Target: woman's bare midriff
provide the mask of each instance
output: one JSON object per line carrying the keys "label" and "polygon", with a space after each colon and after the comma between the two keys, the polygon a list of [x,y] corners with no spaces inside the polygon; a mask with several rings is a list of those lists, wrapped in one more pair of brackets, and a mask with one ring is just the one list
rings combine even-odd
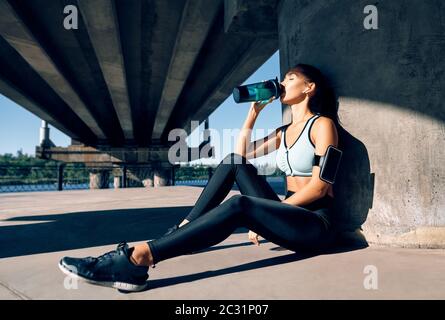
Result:
{"label": "woman's bare midriff", "polygon": [[[297,192],[303,188],[304,186],[310,182],[311,177],[291,176],[287,176],[286,179],[287,185],[287,189],[288,191]],[[329,185],[327,195],[334,197],[332,185]]]}

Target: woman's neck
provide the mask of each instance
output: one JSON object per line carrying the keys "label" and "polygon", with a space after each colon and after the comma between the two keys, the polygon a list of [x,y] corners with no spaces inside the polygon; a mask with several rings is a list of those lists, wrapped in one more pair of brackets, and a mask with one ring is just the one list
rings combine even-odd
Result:
{"label": "woman's neck", "polygon": [[292,116],[292,124],[297,124],[306,120],[312,116],[313,115],[309,109],[307,101],[302,101],[301,103],[295,104],[291,106]]}

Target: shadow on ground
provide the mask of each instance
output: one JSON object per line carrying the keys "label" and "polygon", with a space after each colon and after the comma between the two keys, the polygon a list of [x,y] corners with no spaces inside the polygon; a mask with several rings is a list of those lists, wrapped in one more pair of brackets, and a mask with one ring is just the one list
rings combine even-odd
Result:
{"label": "shadow on ground", "polygon": [[[62,214],[38,215],[12,218],[3,221],[9,223],[17,222],[17,225],[0,226],[0,258],[12,257],[35,254],[70,250],[116,244],[123,241],[130,242],[138,242],[161,237],[169,227],[181,220],[188,214],[192,207],[179,207],[112,210],[80,212]],[[220,245],[205,249],[199,252],[225,249],[236,246],[254,245],[251,242],[231,245]],[[357,247],[357,242],[340,244],[349,250]],[[245,228],[237,228],[234,233],[244,233],[249,231]],[[272,250],[280,250],[279,246]],[[364,247],[361,243],[359,247]]]}
{"label": "shadow on ground", "polygon": [[8,219],[2,221],[10,224],[17,221],[15,225],[0,226],[0,258],[60,251],[115,244],[124,241],[131,242],[144,241],[162,236],[168,228],[182,220],[193,207],[173,207],[92,211],[57,214],[25,216]]}
{"label": "shadow on ground", "polygon": [[[216,270],[212,270],[191,274],[161,279],[149,280],[149,285],[145,291],[194,281],[236,273],[278,265],[295,262],[320,255],[333,254],[367,248],[367,244],[355,242],[342,243],[336,243],[333,247],[322,252],[313,253],[307,252],[305,253],[293,252],[281,247],[276,247],[269,249],[275,251],[287,251],[292,253],[286,255],[259,260],[243,264]],[[219,246],[208,248],[199,252],[229,249],[233,247],[250,246],[254,244],[248,242],[243,243]],[[262,243],[267,243],[266,239],[259,242]]]}

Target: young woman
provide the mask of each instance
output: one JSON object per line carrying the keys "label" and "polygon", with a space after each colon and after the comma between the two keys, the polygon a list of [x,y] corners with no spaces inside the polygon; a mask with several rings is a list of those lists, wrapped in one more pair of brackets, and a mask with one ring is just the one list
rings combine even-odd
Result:
{"label": "young woman", "polygon": [[[245,227],[249,229],[249,239],[259,246],[258,235],[291,251],[322,250],[331,244],[336,234],[332,226],[332,209],[334,197],[332,185],[319,179],[320,168],[313,165],[314,155],[324,155],[329,145],[338,146],[337,126],[339,125],[335,95],[326,84],[325,79],[319,70],[309,65],[299,64],[287,72],[284,79],[281,83],[283,92],[280,98],[281,102],[290,106],[292,111],[292,122],[288,125],[279,127],[264,139],[250,142],[250,133],[260,112],[273,98],[266,103],[256,102],[252,103],[240,135],[235,153],[230,154],[220,163],[189,214],[180,225],[169,229],[163,237],[130,248],[126,243],[119,244],[117,249],[98,257],[75,258],[65,257],[60,261],[59,266],[63,272],[96,284],[109,286],[126,291],[137,291],[145,289],[148,276],[148,268],[163,260],[203,249],[219,243],[231,235],[236,228]],[[264,176],[258,175],[256,169],[247,159],[267,154],[277,149],[277,166],[286,174],[287,192],[285,199],[281,200],[267,182]],[[236,195],[222,203],[236,181],[242,195]]]}

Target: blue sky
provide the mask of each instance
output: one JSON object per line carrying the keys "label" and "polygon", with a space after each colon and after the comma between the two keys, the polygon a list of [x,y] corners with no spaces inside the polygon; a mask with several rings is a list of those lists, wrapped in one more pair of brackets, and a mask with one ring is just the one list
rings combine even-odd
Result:
{"label": "blue sky", "polygon": [[[17,104],[0,94],[0,154],[9,153],[16,154],[20,149],[25,153],[31,155],[35,155],[35,148],[39,143],[39,129],[41,125],[41,119]],[[250,103],[236,104],[231,95],[209,116],[209,124],[211,129],[217,130],[221,138],[219,144],[219,148],[215,149],[217,155],[216,159],[208,161],[202,161],[202,163],[214,162],[219,162],[224,155],[232,151],[236,141],[222,141],[223,129],[240,129],[246,117]],[[262,111],[256,122],[252,138],[258,139],[267,134],[272,130],[281,125],[281,104],[277,99]],[[271,79],[276,77],[280,78],[279,59],[278,51],[253,74],[244,83],[251,83]],[[71,141],[69,137],[50,125],[50,139],[58,146],[68,146]],[[191,146],[197,145],[198,135],[202,135],[203,126],[201,125],[199,129],[193,132],[188,141]],[[260,158],[257,163],[273,162],[273,154]],[[255,129],[261,129],[256,132]],[[255,136],[255,132],[259,135]]]}

